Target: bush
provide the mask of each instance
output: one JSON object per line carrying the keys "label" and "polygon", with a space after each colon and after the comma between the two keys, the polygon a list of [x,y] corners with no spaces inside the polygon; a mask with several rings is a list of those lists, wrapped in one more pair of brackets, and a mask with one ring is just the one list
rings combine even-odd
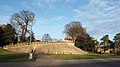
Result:
{"label": "bush", "polygon": [[120,55],[120,51],[117,51],[116,55]]}

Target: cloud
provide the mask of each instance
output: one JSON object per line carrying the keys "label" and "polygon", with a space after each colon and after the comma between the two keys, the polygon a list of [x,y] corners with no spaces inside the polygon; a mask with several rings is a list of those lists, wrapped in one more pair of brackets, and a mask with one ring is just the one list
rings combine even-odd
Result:
{"label": "cloud", "polygon": [[[48,9],[54,9],[58,8],[62,9],[63,7],[63,10],[66,6],[66,8],[70,8],[73,7],[69,4],[75,5],[74,4],[78,2],[80,0],[33,0],[32,3],[33,6],[37,6],[37,8],[41,8]],[[70,5],[67,5],[68,4]],[[47,7],[48,8],[46,8],[46,7]]]}
{"label": "cloud", "polygon": [[53,21],[60,21],[64,19],[66,17],[62,16],[55,16],[53,19]]}
{"label": "cloud", "polygon": [[9,20],[9,16],[1,16],[0,14],[0,18],[1,22],[0,23],[7,23]]}
{"label": "cloud", "polygon": [[46,4],[52,3],[58,1],[56,0],[44,0]]}
{"label": "cloud", "polygon": [[70,3],[74,3],[80,0],[66,0],[65,2],[67,3],[72,2]]}
{"label": "cloud", "polygon": [[29,5],[28,1],[21,1],[21,5],[27,8],[31,9],[30,5]]}
{"label": "cloud", "polygon": [[0,20],[4,20],[9,19],[9,16],[0,16]]}
{"label": "cloud", "polygon": [[[81,8],[77,8],[73,9],[74,16],[73,19],[84,17],[84,19],[87,19],[83,22],[86,22],[86,24],[83,23],[83,25],[87,28],[87,32],[93,36],[98,37],[99,37],[99,35],[107,34],[111,34],[118,33],[120,31],[119,27],[120,25],[120,21],[119,23],[120,19],[119,17],[120,15],[120,5],[116,4],[114,3],[116,2],[112,2],[108,0],[90,0],[88,4],[85,6]],[[112,7],[111,5],[112,3]]]}
{"label": "cloud", "polygon": [[[91,35],[95,37],[100,38],[104,35],[108,34],[109,35],[112,37],[117,33],[119,33],[120,31],[120,27],[119,29],[120,23],[119,24],[120,18],[115,18],[117,19],[105,20],[100,20],[96,21],[96,24],[95,21],[92,25],[92,23],[87,26],[86,25],[87,31],[90,35]],[[98,23],[97,24],[97,22],[98,22]],[[100,22],[102,23],[99,23]],[[114,34],[114,35],[113,36],[113,34]]]}
{"label": "cloud", "polygon": [[13,9],[14,8],[9,5],[3,5],[4,10],[8,11],[12,11]]}
{"label": "cloud", "polygon": [[31,3],[36,6],[40,6],[41,8],[42,4],[40,0],[35,0]]}
{"label": "cloud", "polygon": [[56,7],[52,4],[56,3],[56,0],[35,0],[31,2],[33,3],[32,4],[35,6],[40,7],[44,7],[52,8]]}
{"label": "cloud", "polygon": [[95,7],[93,6],[98,7],[107,7],[107,5],[105,5],[109,2],[106,0],[90,0],[89,4],[87,5],[91,6]]}

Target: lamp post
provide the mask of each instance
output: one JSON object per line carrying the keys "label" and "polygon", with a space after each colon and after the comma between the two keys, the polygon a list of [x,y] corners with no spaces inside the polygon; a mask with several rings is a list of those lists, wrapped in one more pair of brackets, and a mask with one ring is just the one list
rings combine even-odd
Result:
{"label": "lamp post", "polygon": [[32,38],[32,26],[30,24],[30,51],[29,56],[29,60],[32,60],[33,58],[32,47],[32,42],[31,44]]}
{"label": "lamp post", "polygon": [[17,43],[16,52],[18,52],[18,47],[20,39],[19,38],[19,34],[14,35],[17,37]]}
{"label": "lamp post", "polygon": [[17,53],[18,51],[18,47],[20,39],[19,37],[20,35],[19,36],[19,31],[20,25],[18,25],[17,29],[18,27],[18,34],[16,35],[17,39]]}
{"label": "lamp post", "polygon": [[18,53],[18,49],[19,41],[19,36],[17,34],[17,51]]}
{"label": "lamp post", "polygon": [[30,53],[32,50],[32,26],[30,24]]}
{"label": "lamp post", "polygon": [[18,49],[19,41],[19,35],[17,35],[17,51],[18,53]]}
{"label": "lamp post", "polygon": [[31,25],[30,32],[30,52],[32,48],[32,42],[31,44],[32,38],[32,27]]}

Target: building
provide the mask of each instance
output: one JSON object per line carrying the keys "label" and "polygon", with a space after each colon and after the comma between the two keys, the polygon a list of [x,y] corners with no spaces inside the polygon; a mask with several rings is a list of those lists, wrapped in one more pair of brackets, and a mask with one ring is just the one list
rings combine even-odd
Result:
{"label": "building", "polygon": [[73,41],[73,38],[71,36],[67,36],[63,39],[69,41]]}

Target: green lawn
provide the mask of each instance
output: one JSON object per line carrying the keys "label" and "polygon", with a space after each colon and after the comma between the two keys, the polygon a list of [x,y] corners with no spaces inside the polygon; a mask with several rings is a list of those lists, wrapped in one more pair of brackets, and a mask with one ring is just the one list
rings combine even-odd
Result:
{"label": "green lawn", "polygon": [[[49,54],[49,56],[50,56],[57,59],[66,60],[71,60],[84,59],[92,59],[105,58],[120,58],[120,56],[114,55],[110,55],[104,54],[106,55],[102,54],[96,54],[86,55],[72,54]],[[1,48],[0,49],[0,62],[17,62],[30,61],[29,58],[28,60],[29,54],[27,53],[17,53],[8,51]],[[35,54],[34,57],[35,59]],[[33,60],[35,60],[34,58]]]}
{"label": "green lawn", "polygon": [[8,51],[1,48],[0,49],[0,62],[16,62],[29,61],[28,56],[30,55],[27,53],[17,53]]}
{"label": "green lawn", "polygon": [[112,55],[96,54],[86,55],[72,54],[50,54],[48,55],[57,59],[67,60],[71,60],[84,59],[93,59],[106,58],[120,58],[120,56]]}

